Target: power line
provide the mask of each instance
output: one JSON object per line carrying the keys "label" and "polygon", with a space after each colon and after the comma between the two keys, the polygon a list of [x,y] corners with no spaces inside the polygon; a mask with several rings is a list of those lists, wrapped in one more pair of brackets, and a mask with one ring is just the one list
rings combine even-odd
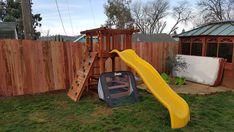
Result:
{"label": "power line", "polygon": [[70,24],[71,26],[73,36],[74,34],[73,25],[70,13],[70,9],[69,2],[70,1],[66,0],[68,12]]}
{"label": "power line", "polygon": [[63,22],[60,11],[59,9],[57,0],[55,0],[56,5],[59,16],[62,26],[62,27],[64,31],[65,35],[67,35]]}

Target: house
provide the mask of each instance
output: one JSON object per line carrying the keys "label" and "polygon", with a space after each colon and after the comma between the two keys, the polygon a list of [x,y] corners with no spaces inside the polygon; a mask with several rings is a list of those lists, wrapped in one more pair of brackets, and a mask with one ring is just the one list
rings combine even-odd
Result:
{"label": "house", "polygon": [[61,35],[54,35],[52,36],[43,36],[39,38],[39,40],[48,41],[57,41],[68,42],[72,42],[78,37],[82,35],[75,36],[71,36]]}
{"label": "house", "polygon": [[[86,41],[86,37],[84,33],[83,35],[79,35],[74,41],[75,42],[85,43]],[[96,36],[94,36],[92,40],[93,40],[94,43],[97,43],[98,41],[98,37]]]}
{"label": "house", "polygon": [[13,22],[0,22],[0,39],[18,39],[16,27],[16,24]]}
{"label": "house", "polygon": [[203,56],[214,57],[218,57],[226,59],[227,63],[225,65],[223,79],[222,84],[227,87],[234,88],[234,21],[222,21],[220,22],[210,23],[191,30],[180,34],[178,35],[179,39],[179,53],[182,54],[188,55]]}
{"label": "house", "polygon": [[[144,34],[136,33],[132,35],[132,41],[135,42],[176,42],[176,40],[169,35],[167,34]],[[78,38],[73,41],[76,42],[85,43],[86,37],[85,35],[81,35],[77,37]],[[98,37],[94,36],[93,38],[93,42],[98,42]]]}

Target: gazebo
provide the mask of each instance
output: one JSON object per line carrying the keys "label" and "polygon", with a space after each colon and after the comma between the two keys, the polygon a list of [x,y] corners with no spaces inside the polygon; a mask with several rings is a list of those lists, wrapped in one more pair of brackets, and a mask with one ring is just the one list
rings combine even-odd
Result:
{"label": "gazebo", "polygon": [[190,55],[201,56],[216,57],[220,57],[226,59],[227,63],[225,65],[223,79],[221,84],[230,88],[234,88],[234,20],[232,21],[224,21],[212,23],[207,24],[191,30],[180,34],[179,35],[180,40],[179,41],[179,53],[181,54]]}

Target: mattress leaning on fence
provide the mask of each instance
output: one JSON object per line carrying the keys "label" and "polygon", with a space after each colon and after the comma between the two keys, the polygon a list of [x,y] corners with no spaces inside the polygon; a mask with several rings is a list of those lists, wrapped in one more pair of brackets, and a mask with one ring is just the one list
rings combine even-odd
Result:
{"label": "mattress leaning on fence", "polygon": [[216,86],[220,84],[221,83],[224,67],[226,61],[222,58],[208,57],[198,56],[182,55],[178,54],[176,57],[177,61],[182,61],[186,63],[186,68],[178,70],[174,70],[180,68],[174,68],[173,71],[173,76],[185,77],[186,79],[186,80],[203,84],[212,86]]}

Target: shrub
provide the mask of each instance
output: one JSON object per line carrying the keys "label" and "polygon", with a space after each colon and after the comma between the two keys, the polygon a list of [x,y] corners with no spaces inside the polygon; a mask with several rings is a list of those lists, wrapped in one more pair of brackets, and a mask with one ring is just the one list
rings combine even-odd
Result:
{"label": "shrub", "polygon": [[180,85],[185,85],[186,80],[185,79],[184,77],[176,77],[175,80],[175,85],[182,86]]}
{"label": "shrub", "polygon": [[168,56],[166,60],[166,67],[168,70],[168,74],[169,74],[171,75],[173,70],[176,71],[178,71],[183,70],[187,68],[187,64],[182,58],[178,56],[176,57],[173,52],[172,49],[169,49],[168,52]]}
{"label": "shrub", "polygon": [[165,82],[169,84],[171,81],[169,75],[165,74],[167,73],[162,73],[161,76],[164,80]]}

